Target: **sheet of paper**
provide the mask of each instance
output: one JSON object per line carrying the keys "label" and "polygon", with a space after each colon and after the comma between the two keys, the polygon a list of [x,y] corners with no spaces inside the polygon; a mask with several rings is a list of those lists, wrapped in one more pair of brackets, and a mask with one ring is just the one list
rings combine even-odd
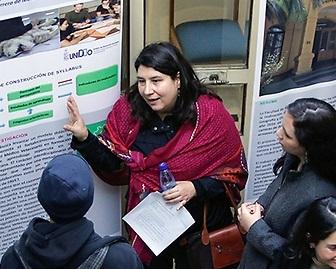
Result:
{"label": "sheet of paper", "polygon": [[183,207],[177,211],[179,204],[167,204],[164,200],[161,193],[155,192],[151,193],[132,210],[128,214],[123,217],[123,220],[127,222],[153,252],[157,256],[195,222],[189,212]]}

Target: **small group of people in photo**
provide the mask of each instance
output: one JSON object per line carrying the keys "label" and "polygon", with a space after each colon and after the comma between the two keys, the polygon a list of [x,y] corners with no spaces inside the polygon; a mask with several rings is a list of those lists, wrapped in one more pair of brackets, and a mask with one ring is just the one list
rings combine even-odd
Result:
{"label": "small group of people in photo", "polygon": [[0,21],[0,61],[28,55],[35,53],[57,49],[61,47],[66,47],[83,42],[93,41],[120,32],[121,22],[121,4],[120,0],[98,0],[84,3],[78,3],[68,7],[40,12],[22,16],[5,19]]}
{"label": "small group of people in photo", "polygon": [[61,15],[59,26],[60,32],[61,47],[65,47],[77,44],[85,39],[89,40],[90,37],[93,41],[94,40],[106,37],[106,36],[120,31],[121,4],[120,0],[102,0],[100,5],[91,9],[91,11],[85,7],[85,3],[78,3],[73,5],[73,10],[67,12]]}
{"label": "small group of people in photo", "polygon": [[[106,268],[195,269],[190,253],[193,249],[191,238],[200,241],[204,221],[210,232],[229,225],[235,221],[227,191],[228,185],[237,201],[241,202],[236,216],[245,245],[240,262],[225,268],[253,269],[280,268],[298,269],[336,268],[336,110],[332,105],[318,98],[299,98],[288,104],[283,115],[282,123],[275,135],[283,149],[283,154],[275,163],[273,169],[275,179],[258,199],[252,202],[242,201],[240,194],[245,187],[248,177],[247,163],[241,138],[233,118],[220,97],[206,87],[198,78],[191,65],[177,48],[167,41],[147,44],[136,58],[134,65],[137,81],[123,92],[108,115],[103,132],[99,135],[92,134],[88,129],[80,112],[77,96],[69,96],[66,107],[70,117],[63,128],[72,134],[71,148],[74,152],[57,156],[50,161],[42,173],[36,197],[51,219],[34,218],[22,235],[4,254],[1,261],[1,269],[26,268]],[[189,212],[195,222],[157,256],[131,227],[127,227],[127,240],[123,237],[101,237],[95,233],[92,222],[84,217],[93,202],[93,172],[106,182],[112,185],[123,176],[128,187],[126,197],[126,213],[131,211],[152,192],[163,191],[162,197],[167,204],[178,204]],[[162,190],[159,178],[159,166],[164,161],[177,182],[167,190]],[[75,28],[75,23],[83,23],[84,15],[75,11],[65,17],[63,22]],[[112,13],[113,1],[103,1],[96,11],[97,17]],[[210,255],[204,255],[200,253],[200,259],[212,259]],[[208,269],[213,268],[210,260]]]}

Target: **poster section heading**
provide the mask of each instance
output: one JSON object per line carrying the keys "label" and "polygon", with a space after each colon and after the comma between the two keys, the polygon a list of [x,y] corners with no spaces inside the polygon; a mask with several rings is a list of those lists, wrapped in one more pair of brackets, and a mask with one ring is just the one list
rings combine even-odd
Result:
{"label": "poster section heading", "polygon": [[[18,127],[42,120],[54,118],[54,111],[50,107],[57,99],[69,96],[71,93],[67,92],[54,97],[54,92],[59,92],[58,87],[69,87],[72,80],[67,80],[57,85],[50,83],[42,84],[27,88],[21,89],[14,89],[7,93],[6,97],[0,99],[0,108],[3,102],[7,100],[8,106],[5,108],[1,108],[0,114],[7,113],[8,123],[8,128]],[[98,70],[77,74],[75,81],[75,94],[78,96],[84,96],[89,95],[110,89],[118,84],[118,65],[113,65]],[[62,73],[83,68],[80,65],[69,68],[57,70],[54,72],[46,72],[30,76],[31,79],[52,76]],[[23,82],[28,78],[26,78],[5,82],[8,83],[19,83]],[[16,111],[24,113],[23,116],[15,116]],[[7,123],[1,122],[0,127],[5,127]],[[0,134],[7,130],[4,128],[0,128]],[[34,110],[40,108],[39,112]]]}

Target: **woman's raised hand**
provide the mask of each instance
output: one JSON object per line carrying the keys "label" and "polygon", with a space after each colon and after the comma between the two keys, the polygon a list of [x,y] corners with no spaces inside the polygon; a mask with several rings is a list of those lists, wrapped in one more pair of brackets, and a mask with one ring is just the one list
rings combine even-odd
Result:
{"label": "woman's raised hand", "polygon": [[67,108],[69,115],[69,119],[68,123],[64,125],[64,129],[71,132],[78,140],[82,142],[83,141],[88,137],[88,131],[84,122],[79,112],[79,109],[75,100],[72,95],[70,96],[67,101]]}

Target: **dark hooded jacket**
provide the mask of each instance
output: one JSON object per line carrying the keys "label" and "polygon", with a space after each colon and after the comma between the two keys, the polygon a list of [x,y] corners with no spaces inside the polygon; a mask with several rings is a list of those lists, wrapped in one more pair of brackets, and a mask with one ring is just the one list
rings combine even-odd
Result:
{"label": "dark hooded jacket", "polygon": [[108,236],[103,238],[94,232],[93,226],[92,222],[84,218],[65,224],[50,223],[50,222],[40,218],[35,218],[30,222],[28,227],[19,240],[4,253],[1,262],[1,269],[24,269],[21,259],[30,269],[70,269],[79,267],[93,252],[109,244],[109,248],[101,268],[102,269],[112,268],[117,269],[143,269],[142,264],[131,246],[121,237],[112,237]]}

